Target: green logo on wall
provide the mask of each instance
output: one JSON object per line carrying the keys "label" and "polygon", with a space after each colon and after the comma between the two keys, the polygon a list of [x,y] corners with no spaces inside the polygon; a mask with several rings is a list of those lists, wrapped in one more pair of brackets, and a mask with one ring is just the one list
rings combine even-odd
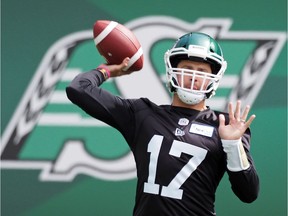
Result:
{"label": "green logo on wall", "polygon": [[[71,34],[59,40],[47,51],[6,129],[2,137],[1,154],[2,169],[37,169],[41,170],[39,177],[41,181],[72,181],[78,174],[83,174],[106,180],[122,180],[136,177],[136,170],[132,153],[119,133],[104,123],[90,117],[74,105],[70,103],[66,97],[65,88],[68,84],[77,74],[95,67],[105,60],[95,51],[91,30]],[[171,47],[176,38],[190,31],[201,31],[209,34],[219,41],[223,49],[225,58],[228,62],[228,69],[222,80],[216,95],[210,100],[209,104],[213,109],[225,110],[228,101],[233,101],[240,99],[245,103],[252,105],[262,87],[286,40],[286,33],[278,32],[230,31],[232,19],[212,19],[202,18],[193,23],[189,23],[172,17],[158,16],[150,16],[137,19],[125,24],[129,28],[135,33],[143,47],[145,63],[141,72],[115,79],[111,79],[103,85],[104,88],[123,97],[129,98],[148,97],[157,104],[170,103],[170,96],[165,87],[165,71],[163,59],[164,52]]]}

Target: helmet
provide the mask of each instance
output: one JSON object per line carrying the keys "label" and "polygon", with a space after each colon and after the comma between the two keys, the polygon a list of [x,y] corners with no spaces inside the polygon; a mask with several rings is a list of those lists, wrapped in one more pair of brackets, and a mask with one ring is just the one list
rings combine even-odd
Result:
{"label": "helmet", "polygon": [[[164,58],[166,68],[167,82],[167,86],[171,92],[176,92],[181,100],[185,103],[193,105],[197,104],[203,100],[209,98],[213,96],[225,71],[227,67],[227,64],[223,57],[223,54],[220,45],[213,38],[206,34],[197,32],[192,32],[182,36],[177,40],[172,48],[165,53]],[[182,60],[188,60],[209,63],[211,67],[212,73],[208,73],[192,70],[177,68],[178,63]],[[179,79],[183,79],[185,75],[186,76],[190,76],[192,81],[190,88],[184,87],[183,83],[179,85]],[[200,89],[194,88],[194,84],[195,78],[202,78],[204,83],[208,83],[207,88],[202,84]]]}

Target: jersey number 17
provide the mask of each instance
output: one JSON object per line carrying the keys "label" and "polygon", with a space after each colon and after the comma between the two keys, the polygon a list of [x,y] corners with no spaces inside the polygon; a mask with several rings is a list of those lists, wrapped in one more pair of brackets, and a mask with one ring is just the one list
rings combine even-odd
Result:
{"label": "jersey number 17", "polygon": [[[181,170],[177,174],[171,181],[168,186],[162,186],[161,196],[168,197],[176,199],[182,199],[183,194],[183,190],[179,188],[182,187],[181,186],[197,168],[205,158],[206,154],[207,154],[207,150],[187,143],[176,140],[174,140],[171,147],[169,154],[176,157],[180,157],[182,152],[193,156]],[[148,181],[144,183],[144,192],[152,194],[159,194],[160,185],[155,183],[156,174],[157,170],[157,164],[161,146],[163,140],[163,136],[158,135],[154,135],[151,139],[148,145],[148,150],[151,154],[150,155],[149,172]]]}

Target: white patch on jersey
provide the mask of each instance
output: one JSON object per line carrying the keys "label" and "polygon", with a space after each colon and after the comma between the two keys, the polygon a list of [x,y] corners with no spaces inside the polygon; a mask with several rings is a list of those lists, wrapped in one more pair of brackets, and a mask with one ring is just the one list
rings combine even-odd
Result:
{"label": "white patch on jersey", "polygon": [[197,124],[192,124],[190,129],[189,132],[192,133],[198,134],[209,137],[212,137],[214,129],[214,127],[208,126]]}
{"label": "white patch on jersey", "polygon": [[181,118],[180,120],[179,118],[178,124],[182,126],[185,126],[189,124],[189,120],[186,118]]}
{"label": "white patch on jersey", "polygon": [[178,128],[176,128],[175,135],[176,136],[184,136],[185,134],[186,133],[182,130]]}

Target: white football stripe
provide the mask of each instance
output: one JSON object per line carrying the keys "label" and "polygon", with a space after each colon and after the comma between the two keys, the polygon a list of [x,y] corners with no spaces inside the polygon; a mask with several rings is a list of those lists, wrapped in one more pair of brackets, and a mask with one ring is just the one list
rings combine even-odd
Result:
{"label": "white football stripe", "polygon": [[95,45],[97,45],[112,31],[118,24],[117,22],[113,21],[111,21],[103,31],[94,39]]}
{"label": "white football stripe", "polygon": [[123,71],[127,71],[142,55],[143,54],[143,50],[141,46],[138,50],[130,59],[127,66],[123,69]]}

